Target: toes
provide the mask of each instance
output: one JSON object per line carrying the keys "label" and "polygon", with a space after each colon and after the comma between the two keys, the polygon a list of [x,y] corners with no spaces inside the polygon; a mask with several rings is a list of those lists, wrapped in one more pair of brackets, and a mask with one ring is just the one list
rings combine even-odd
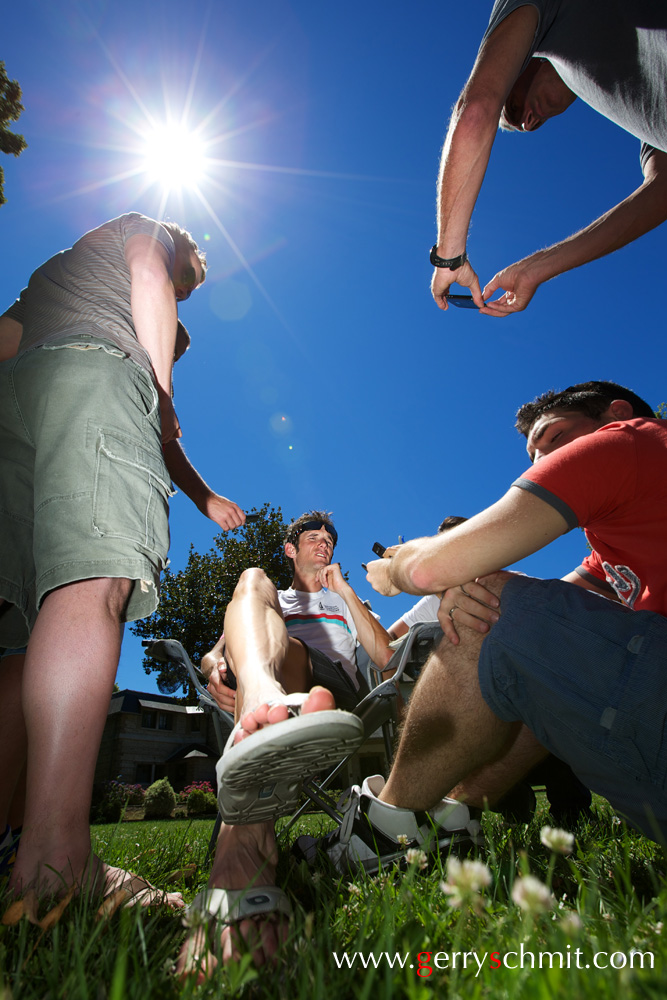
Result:
{"label": "toes", "polygon": [[206,928],[202,927],[193,931],[185,941],[180,951],[175,970],[177,977],[183,981],[190,977],[196,977],[197,986],[205,983],[213,974],[217,965],[217,960],[208,948]]}
{"label": "toes", "polygon": [[269,724],[273,724],[284,721],[289,717],[289,712],[287,706],[280,704],[269,706],[267,716],[267,720]]}
{"label": "toes", "polygon": [[302,714],[331,710],[335,709],[335,700],[330,691],[323,687],[319,686],[314,686],[309,693],[307,698],[303,705],[301,710]]}
{"label": "toes", "polygon": [[285,918],[278,919],[274,913],[263,917],[247,918],[223,930],[221,938],[222,956],[223,964],[232,959],[239,961],[243,954],[251,954],[254,965],[258,968],[273,961],[280,947],[288,937],[288,922]]}

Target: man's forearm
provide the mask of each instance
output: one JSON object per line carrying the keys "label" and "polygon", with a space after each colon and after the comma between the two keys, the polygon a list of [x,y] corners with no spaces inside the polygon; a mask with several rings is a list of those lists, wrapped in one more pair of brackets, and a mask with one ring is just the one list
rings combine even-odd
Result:
{"label": "man's forearm", "polygon": [[439,176],[438,221],[439,225],[438,248],[440,256],[451,257],[460,254],[465,248],[470,218],[484,178],[504,102],[531,48],[538,17],[536,9],[531,5],[525,5],[511,12],[485,41],[478,54],[475,65],[453,112],[443,150]]}
{"label": "man's forearm", "polygon": [[449,258],[459,255],[465,250],[471,216],[481,188],[497,128],[498,118],[502,102],[499,96],[496,100],[467,102],[464,92],[452,117],[442,154],[438,182],[438,252],[440,256]]}
{"label": "man's forearm", "polygon": [[380,592],[390,595],[401,591],[413,594],[429,594],[438,593],[509,566],[541,548],[568,530],[566,519],[555,508],[526,490],[512,487],[499,501],[459,526],[435,536],[412,540],[390,552],[390,557],[368,563],[369,581]]}
{"label": "man's forearm", "polygon": [[202,512],[206,513],[207,502],[211,500],[216,494],[208,485],[188,459],[179,440],[172,440],[164,446],[163,451],[166,465],[174,484],[188,496]]}
{"label": "man's forearm", "polygon": [[353,588],[348,585],[341,595],[350,610],[357,632],[358,641],[370,657],[373,663],[381,670],[385,667],[393,652],[388,646],[392,638],[380,623],[358,597]]}
{"label": "man's forearm", "polygon": [[632,242],[659,225],[667,219],[667,153],[657,152],[650,157],[645,182],[627,198],[588,226],[558,244],[536,253],[525,259],[526,268],[534,273],[538,283],[610,253]]}

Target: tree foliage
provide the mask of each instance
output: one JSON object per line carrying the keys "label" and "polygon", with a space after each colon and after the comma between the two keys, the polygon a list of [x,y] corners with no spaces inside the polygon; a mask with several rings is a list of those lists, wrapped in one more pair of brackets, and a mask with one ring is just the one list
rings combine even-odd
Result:
{"label": "tree foliage", "polygon": [[[26,148],[27,144],[23,136],[12,132],[8,127],[9,123],[17,121],[24,109],[21,103],[21,88],[16,80],[9,80],[5,68],[4,62],[0,60],[0,152],[17,156]],[[4,195],[4,170],[0,165],[0,206],[6,203]]]}
{"label": "tree foliage", "polygon": [[[206,553],[200,554],[191,546],[186,568],[176,573],[166,570],[163,575],[159,608],[151,616],[130,626],[133,633],[143,638],[170,638],[180,640],[195,664],[215,644],[222,630],[225,611],[241,573],[249,567],[261,567],[280,590],[287,588],[292,581],[292,568],[283,551],[283,540],[287,526],[283,519],[281,509],[266,504],[258,510],[259,520],[231,533],[221,533],[214,537],[214,546]],[[173,694],[180,688],[194,700],[186,671],[177,665],[144,658],[143,666],[146,673],[158,672],[157,685],[163,693]]]}

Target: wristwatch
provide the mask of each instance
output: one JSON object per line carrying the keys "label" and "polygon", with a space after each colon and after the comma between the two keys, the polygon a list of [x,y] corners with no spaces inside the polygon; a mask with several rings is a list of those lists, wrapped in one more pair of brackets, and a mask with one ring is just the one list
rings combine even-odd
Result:
{"label": "wristwatch", "polygon": [[446,258],[440,257],[437,253],[437,244],[431,248],[430,255],[430,262],[434,267],[441,268],[446,268],[452,270],[456,270],[469,260],[466,251],[458,256],[451,258]]}

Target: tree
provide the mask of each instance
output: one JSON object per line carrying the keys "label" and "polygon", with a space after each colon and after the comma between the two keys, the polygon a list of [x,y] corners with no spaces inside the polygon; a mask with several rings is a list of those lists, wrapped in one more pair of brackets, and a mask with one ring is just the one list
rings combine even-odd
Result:
{"label": "tree", "polygon": [[[195,664],[216,643],[222,629],[225,611],[241,573],[249,567],[261,567],[280,590],[287,588],[292,581],[292,568],[283,551],[283,543],[286,527],[280,507],[275,509],[267,503],[258,510],[259,520],[231,533],[221,533],[214,537],[214,547],[204,554],[197,553],[192,546],[185,569],[173,574],[168,568],[163,575],[159,608],[151,616],[130,626],[133,633],[143,638],[170,638],[179,639]],[[161,692],[173,694],[181,687],[191,702],[195,700],[186,671],[175,664],[161,663],[146,657],[143,662],[145,673],[158,672],[157,684]]]}
{"label": "tree", "polygon": [[[27,144],[23,136],[10,131],[7,124],[18,120],[24,108],[20,101],[21,95],[21,88],[16,80],[9,80],[5,68],[4,62],[0,60],[0,152],[17,156],[26,148]],[[4,170],[0,165],[0,206],[6,203],[4,195]]]}

